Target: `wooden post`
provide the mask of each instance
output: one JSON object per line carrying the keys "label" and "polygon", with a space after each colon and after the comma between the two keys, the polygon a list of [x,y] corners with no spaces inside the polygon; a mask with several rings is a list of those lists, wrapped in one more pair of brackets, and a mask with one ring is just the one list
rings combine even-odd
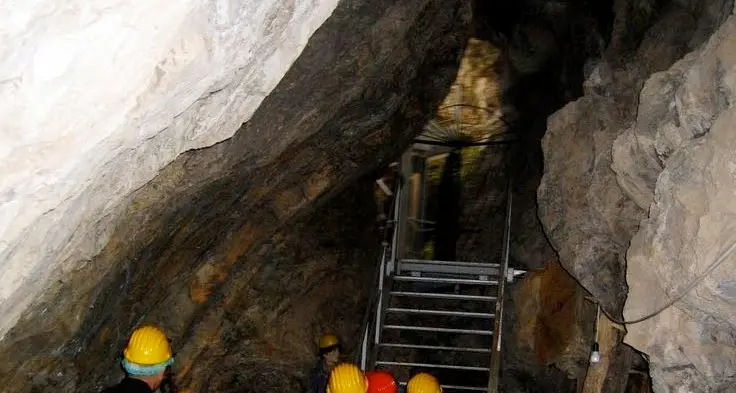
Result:
{"label": "wooden post", "polygon": [[619,341],[618,339],[620,327],[609,319],[605,314],[601,313],[598,318],[597,324],[598,332],[598,342],[601,359],[599,363],[595,364],[590,363],[588,367],[581,391],[581,393],[599,393],[602,391],[611,360],[611,356]]}

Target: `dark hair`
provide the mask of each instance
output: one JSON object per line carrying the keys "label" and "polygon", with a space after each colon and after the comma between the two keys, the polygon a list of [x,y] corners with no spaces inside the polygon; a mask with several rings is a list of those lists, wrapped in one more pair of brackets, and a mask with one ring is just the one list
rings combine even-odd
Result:
{"label": "dark hair", "polygon": [[322,357],[336,349],[340,351],[342,351],[342,347],[339,343],[334,345],[319,349],[319,356]]}

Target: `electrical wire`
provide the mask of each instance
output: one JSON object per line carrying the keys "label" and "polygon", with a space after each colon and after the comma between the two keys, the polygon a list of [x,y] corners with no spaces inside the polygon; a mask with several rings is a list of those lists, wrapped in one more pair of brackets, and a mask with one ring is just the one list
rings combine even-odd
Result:
{"label": "electrical wire", "polygon": [[672,306],[679,301],[701,282],[721,264],[725,261],[728,256],[736,249],[736,240],[724,251],[719,256],[715,261],[711,263],[705,271],[688,285],[684,290],[664,305],[647,315],[628,321],[622,320],[614,317],[598,302],[601,311],[613,322],[622,325],[631,325],[643,322],[658,315],[665,310]]}

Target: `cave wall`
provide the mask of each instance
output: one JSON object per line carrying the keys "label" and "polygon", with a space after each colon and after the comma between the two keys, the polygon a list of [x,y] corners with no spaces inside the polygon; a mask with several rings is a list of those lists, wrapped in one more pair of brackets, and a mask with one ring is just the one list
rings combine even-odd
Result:
{"label": "cave wall", "polygon": [[[729,204],[718,199],[729,187],[732,175],[725,172],[733,151],[717,131],[731,125],[733,33],[730,19],[717,31],[732,12],[731,1],[669,2],[618,2],[611,41],[600,59],[591,60],[582,97],[550,116],[543,143],[545,170],[538,192],[539,216],[563,266],[613,314],[620,317],[626,303],[625,316],[631,320],[657,308],[686,285],[727,245]],[[715,273],[684,300],[649,322],[627,326],[626,342],[645,353],[651,362],[654,389],[658,392],[703,392],[730,391],[734,375],[733,358],[734,304],[726,293],[728,284]],[[733,263],[722,266],[721,274],[731,274]]]}
{"label": "cave wall", "polygon": [[[733,221],[736,210],[733,201],[735,184],[734,137],[736,89],[736,17],[732,16],[700,50],[689,54],[670,68],[649,78],[641,92],[637,122],[616,140],[613,150],[614,164],[618,182],[628,195],[648,208],[648,215],[642,222],[627,252],[629,296],[624,315],[628,319],[635,319],[653,312],[679,294],[735,242]],[[655,391],[731,391],[736,377],[736,293],[733,288],[736,257],[731,252],[724,262],[707,275],[704,281],[673,306],[651,319],[629,327],[626,342],[649,355]]]}
{"label": "cave wall", "polygon": [[[212,308],[201,307],[191,315],[183,307],[198,297],[208,296],[201,284],[216,279],[219,273],[206,264],[198,269],[193,283],[188,288],[170,284],[166,298],[159,298],[162,303],[134,316],[141,323],[158,323],[170,333],[176,333],[182,323],[191,323],[182,335],[172,334],[178,384],[196,391],[209,392],[304,391],[308,378],[307,374],[316,359],[316,339],[324,332],[333,332],[344,339],[346,358],[353,357],[357,350],[363,314],[379,255],[380,236],[374,227],[375,211],[354,206],[371,206],[373,197],[373,179],[369,177],[360,180],[311,213],[303,216],[259,243],[255,251],[238,262],[245,267],[232,273],[217,295],[224,299]],[[118,325],[105,323],[95,331],[94,321],[88,321],[82,329],[92,340],[78,357],[65,354],[37,354],[9,375],[5,391],[98,391],[104,386],[114,384],[124,376],[118,364],[120,351],[129,332]],[[151,290],[132,277],[126,292]],[[135,298],[124,307],[138,307]]]}
{"label": "cave wall", "polygon": [[184,151],[210,146],[233,135],[243,122],[247,121],[301,53],[313,32],[328,18],[338,1],[227,1],[131,2],[109,1],[90,3],[81,1],[63,2],[47,0],[30,2],[0,1],[0,115],[4,121],[0,137],[0,251],[0,339],[39,294],[59,276],[74,270],[100,252],[125,214],[131,195]]}
{"label": "cave wall", "polygon": [[[373,206],[373,178],[367,177],[358,181],[312,213],[304,216],[264,241],[241,262],[249,267],[235,273],[222,289],[222,296],[231,298],[216,309],[207,309],[203,322],[196,327],[196,335],[207,334],[207,340],[183,340],[181,348],[187,355],[179,376],[181,383],[202,392],[300,392],[306,390],[308,374],[316,359],[316,339],[325,332],[333,332],[343,339],[344,359],[353,359],[358,350],[364,312],[380,256],[380,235],[373,225],[376,215],[375,210],[355,206]],[[204,321],[217,319],[215,325]]]}
{"label": "cave wall", "polygon": [[[185,152],[130,195],[114,187],[104,201],[117,208],[103,212],[80,200],[70,200],[76,214],[89,214],[81,219],[94,221],[94,230],[75,229],[74,236],[65,238],[64,249],[56,250],[49,244],[48,267],[59,265],[59,269],[43,271],[52,279],[38,296],[30,298],[24,313],[0,343],[0,381],[8,392],[39,391],[62,388],[68,391],[93,390],[114,378],[110,371],[130,329],[143,320],[161,322],[178,347],[177,371],[195,389],[214,379],[212,391],[227,387],[229,379],[251,366],[278,372],[278,368],[256,354],[271,348],[281,354],[294,348],[292,344],[280,348],[265,338],[268,326],[290,315],[276,312],[284,293],[275,294],[273,287],[288,264],[281,266],[277,254],[263,248],[264,242],[359,178],[397,155],[418,131],[449,88],[469,33],[470,9],[464,1],[414,0],[400,3],[386,0],[342,1],[314,35],[273,91],[265,98],[250,119],[233,114],[240,121],[247,120],[232,137],[210,147]],[[356,287],[356,277],[364,277],[362,269],[345,270],[347,281],[323,288],[316,296],[332,297],[346,285]],[[122,176],[133,176],[136,172],[118,168],[102,184],[118,187]],[[200,108],[199,118],[185,114],[175,120],[205,121],[211,111],[223,109],[217,105]],[[359,306],[358,300],[342,303],[336,300],[328,304],[336,319],[341,308]],[[160,139],[150,137],[142,147],[171,152]],[[287,274],[303,275],[305,281],[321,279],[302,270],[315,264],[305,263]],[[246,92],[259,91],[238,74],[235,78],[246,85],[236,96],[247,101]],[[316,313],[299,313],[292,318],[311,318],[293,326],[310,326],[320,315]],[[301,342],[300,354],[307,353],[303,338],[315,332],[277,339],[279,344],[292,339]],[[267,72],[263,67],[237,68],[244,74]],[[129,163],[156,171],[142,160]],[[151,151],[128,150],[148,158]],[[239,339],[252,342],[234,346]],[[301,227],[303,232],[320,229]],[[303,234],[289,232],[293,238]]]}

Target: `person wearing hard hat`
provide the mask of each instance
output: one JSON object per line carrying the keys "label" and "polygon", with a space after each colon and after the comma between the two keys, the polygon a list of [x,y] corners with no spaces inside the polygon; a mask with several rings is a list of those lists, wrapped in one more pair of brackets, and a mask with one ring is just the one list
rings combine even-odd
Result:
{"label": "person wearing hard hat", "polygon": [[409,381],[406,388],[406,393],[442,393],[442,389],[440,384],[438,380],[433,376],[427,373],[422,372],[413,376]]}
{"label": "person wearing hard hat", "polygon": [[349,363],[342,363],[335,366],[330,373],[328,384],[326,391],[329,393],[367,393],[369,384],[366,377],[356,364]]}
{"label": "person wearing hard hat", "polygon": [[328,333],[321,336],[318,343],[319,349],[319,358],[311,373],[311,379],[310,383],[311,393],[326,393],[330,372],[334,366],[338,363],[341,350],[341,345],[336,335]]}
{"label": "person wearing hard hat", "polygon": [[123,354],[122,366],[126,372],[126,377],[118,384],[102,391],[104,393],[151,393],[157,390],[165,380],[167,370],[173,363],[173,358],[168,338],[160,328],[151,325],[140,327],[134,330],[130,337]]}
{"label": "person wearing hard hat", "polygon": [[396,381],[391,373],[384,371],[370,371],[365,374],[368,384],[368,388],[367,393],[397,393],[398,388]]}

